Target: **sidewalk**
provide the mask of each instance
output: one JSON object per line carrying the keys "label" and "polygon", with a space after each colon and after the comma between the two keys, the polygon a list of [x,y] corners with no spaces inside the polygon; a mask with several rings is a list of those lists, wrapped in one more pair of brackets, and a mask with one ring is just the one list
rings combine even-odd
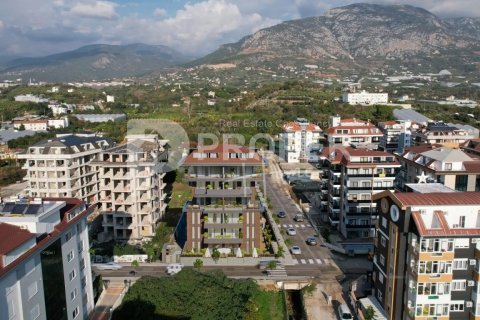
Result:
{"label": "sidewalk", "polygon": [[112,309],[120,304],[122,299],[125,292],[125,286],[124,282],[117,282],[110,282],[108,288],[104,290],[91,315],[90,316],[89,320],[106,320],[110,319]]}
{"label": "sidewalk", "polygon": [[[304,299],[305,308],[307,319],[312,320],[337,320],[336,309],[340,304],[345,303],[344,299],[341,285],[337,282],[329,282],[327,283],[320,283],[316,285],[316,290],[311,294],[305,294]],[[332,304],[330,306],[328,303],[328,298],[329,294],[331,297]]]}

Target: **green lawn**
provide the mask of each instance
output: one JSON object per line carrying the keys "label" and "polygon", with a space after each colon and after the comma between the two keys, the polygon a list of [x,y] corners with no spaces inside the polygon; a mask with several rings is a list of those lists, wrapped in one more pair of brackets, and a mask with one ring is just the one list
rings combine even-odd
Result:
{"label": "green lawn", "polygon": [[191,189],[187,184],[175,182],[173,185],[172,196],[171,194],[171,199],[168,206],[173,209],[176,208],[182,208],[186,201],[191,200],[193,195]]}
{"label": "green lawn", "polygon": [[254,296],[254,300],[259,308],[258,313],[260,319],[283,320],[285,316],[284,309],[285,311],[285,305],[282,291],[272,291],[258,290]]}

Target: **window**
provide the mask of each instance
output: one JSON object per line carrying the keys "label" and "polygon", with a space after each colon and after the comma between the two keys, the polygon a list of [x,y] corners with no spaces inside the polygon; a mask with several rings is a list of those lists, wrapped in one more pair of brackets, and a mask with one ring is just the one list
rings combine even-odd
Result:
{"label": "window", "polygon": [[379,273],[379,280],[382,285],[384,281],[384,277],[382,273]]}
{"label": "window", "polygon": [[459,312],[464,311],[464,301],[452,301],[450,305],[450,311],[453,312]]}
{"label": "window", "polygon": [[71,292],[71,300],[74,300],[76,298],[77,294],[77,290],[76,288],[72,291]]}
{"label": "window", "polygon": [[386,238],[383,236],[381,236],[381,245],[384,247],[386,247]]}
{"label": "window", "polygon": [[76,277],[76,273],[75,270],[72,270],[69,275],[69,280],[71,281]]}
{"label": "window", "polygon": [[445,170],[452,170],[452,163],[445,163]]}
{"label": "window", "polygon": [[84,249],[84,245],[83,240],[81,240],[78,245],[78,252],[80,255],[81,251],[82,253]]}
{"label": "window", "polygon": [[465,216],[460,216],[459,219],[459,227],[461,228],[465,228]]}
{"label": "window", "polygon": [[77,307],[73,310],[72,315],[72,316],[74,319],[78,316],[79,312],[79,308]]}
{"label": "window", "polygon": [[72,261],[74,257],[74,254],[73,250],[68,253],[67,258],[68,262]]}
{"label": "window", "polygon": [[37,319],[40,315],[40,309],[38,304],[33,308],[31,309],[30,314],[30,319],[33,320]]}
{"label": "window", "polygon": [[455,190],[460,191],[467,191],[468,179],[468,175],[457,175],[455,179]]}
{"label": "window", "polygon": [[38,291],[37,281],[36,281],[32,283],[28,286],[28,297],[29,301],[33,296],[35,296]]}
{"label": "window", "polygon": [[80,262],[80,270],[84,270],[85,268],[85,260],[83,257]]}
{"label": "window", "polygon": [[453,270],[466,270],[468,269],[469,261],[468,259],[455,259],[453,262]]}
{"label": "window", "polygon": [[65,238],[65,242],[68,242],[72,237],[73,236],[71,231],[70,231],[66,233]]}
{"label": "window", "polygon": [[383,265],[385,265],[385,259],[383,255],[381,253],[380,256],[380,263]]}
{"label": "window", "polygon": [[12,299],[8,299],[7,304],[8,311],[8,315],[9,319],[11,319],[15,318],[16,314],[15,311],[15,307],[14,300]]}
{"label": "window", "polygon": [[466,289],[466,280],[453,280],[451,284],[451,290],[454,291],[465,291]]}
{"label": "window", "polygon": [[382,301],[382,293],[379,289],[378,292],[378,294],[377,295],[379,300]]}
{"label": "window", "polygon": [[387,219],[384,217],[382,217],[382,226],[383,228],[387,228]]}

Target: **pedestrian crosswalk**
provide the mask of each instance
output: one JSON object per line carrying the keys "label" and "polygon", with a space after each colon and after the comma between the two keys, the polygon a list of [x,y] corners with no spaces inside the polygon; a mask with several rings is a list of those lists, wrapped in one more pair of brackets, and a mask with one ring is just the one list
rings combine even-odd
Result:
{"label": "pedestrian crosswalk", "polygon": [[323,265],[330,264],[330,259],[324,259],[316,258],[314,259],[311,258],[307,259],[294,259],[294,264],[314,264]]}
{"label": "pedestrian crosswalk", "polygon": [[301,229],[302,228],[311,228],[313,227],[309,224],[283,224],[278,226],[281,226],[279,227],[288,228],[292,228],[292,227]]}

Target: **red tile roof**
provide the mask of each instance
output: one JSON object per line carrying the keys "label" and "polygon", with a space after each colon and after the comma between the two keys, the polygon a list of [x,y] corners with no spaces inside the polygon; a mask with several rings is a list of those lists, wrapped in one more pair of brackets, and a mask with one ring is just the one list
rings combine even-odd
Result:
{"label": "red tile roof", "polygon": [[[299,122],[289,122],[285,124],[282,127],[284,131],[301,131],[302,129]],[[322,131],[320,127],[317,125],[310,123],[308,123],[306,127],[306,130],[309,131],[321,132]]]}
{"label": "red tile roof", "polygon": [[0,255],[5,255],[12,251],[33,238],[36,236],[28,231],[28,230],[20,228],[19,226],[13,225],[6,223],[0,223]]}
{"label": "red tile roof", "polygon": [[412,216],[414,221],[421,236],[469,236],[480,235],[480,228],[450,228],[448,224],[442,211],[435,211],[434,216],[440,223],[441,227],[437,228],[427,228],[423,220],[422,215],[418,212],[412,212]]}
{"label": "red tile roof", "polygon": [[480,192],[466,192],[444,193],[428,193],[426,194],[410,192],[408,193],[396,193],[392,195],[401,203],[403,207],[419,205],[431,206],[454,205],[480,205]]}

